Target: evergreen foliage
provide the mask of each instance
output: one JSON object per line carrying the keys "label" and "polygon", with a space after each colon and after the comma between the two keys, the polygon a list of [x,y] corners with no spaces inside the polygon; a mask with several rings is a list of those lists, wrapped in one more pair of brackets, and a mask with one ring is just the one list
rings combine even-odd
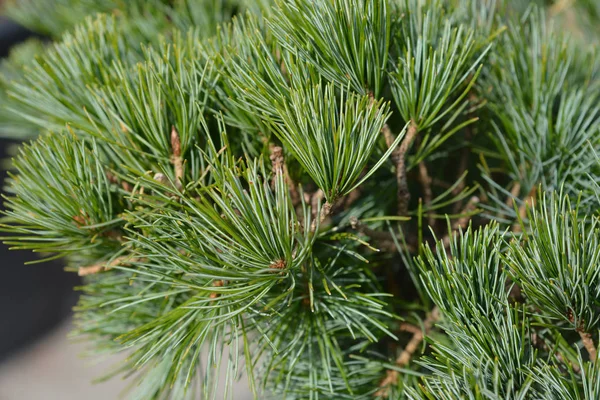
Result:
{"label": "evergreen foliage", "polygon": [[231,385],[245,373],[255,398],[298,399],[599,399],[600,395],[600,156],[600,65],[598,61],[599,11],[594,1],[525,3],[517,0],[227,0],[125,1],[30,0],[9,2],[6,14],[55,41],[25,43],[2,63],[0,128],[3,135],[30,141],[13,157],[2,222],[5,244],[42,253],[42,260],[59,257],[86,279],[76,311],[76,334],[89,340],[91,354],[126,352],[130,356],[106,375],[135,375],[137,382],[130,394],[133,399],[236,398]]}

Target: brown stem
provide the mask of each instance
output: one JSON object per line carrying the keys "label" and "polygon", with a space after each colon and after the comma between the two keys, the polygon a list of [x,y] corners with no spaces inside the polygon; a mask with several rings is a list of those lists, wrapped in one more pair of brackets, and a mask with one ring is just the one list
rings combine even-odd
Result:
{"label": "brown stem", "polygon": [[[418,164],[419,170],[419,179],[421,183],[423,190],[424,202],[428,209],[431,205],[433,196],[432,189],[432,180],[428,173],[427,167],[424,161],[423,161]],[[427,213],[428,217],[428,225],[432,227],[435,225],[435,219],[432,212],[428,211]]]}
{"label": "brown stem", "polygon": [[[412,333],[412,337],[396,360],[396,365],[400,367],[404,367],[408,365],[412,357],[419,347],[424,338],[431,330],[434,324],[439,318],[439,309],[436,307],[428,314],[423,325],[423,329],[419,329],[415,327],[409,329],[407,326],[401,326],[402,330]],[[398,379],[399,372],[395,370],[388,370],[385,378],[381,381],[379,386],[380,388],[375,394],[376,397],[381,397],[388,398],[390,386],[396,383]]]}
{"label": "brown stem", "polygon": [[[272,169],[275,176],[283,174],[284,157],[283,156],[283,148],[279,146],[271,145],[270,148],[270,158],[272,165]],[[273,183],[274,185],[274,180]]]}
{"label": "brown stem", "polygon": [[408,185],[406,173],[406,156],[418,132],[418,128],[416,124],[411,121],[406,134],[398,148],[394,150],[391,157],[396,166],[396,176],[398,184],[397,200],[398,202],[398,215],[407,215],[410,198],[410,193],[408,189]]}
{"label": "brown stem", "polygon": [[587,351],[592,362],[596,362],[597,358],[597,350],[595,345],[591,334],[586,332],[581,329],[576,330],[579,334],[583,343],[583,344]]}
{"label": "brown stem", "polygon": [[392,145],[395,140],[395,136],[391,131],[391,130],[387,124],[385,124],[382,129],[382,133],[383,133],[386,144],[388,148],[392,146]]}
{"label": "brown stem", "polygon": [[300,204],[300,195],[297,187],[295,183],[291,178],[284,158],[283,151],[282,147],[273,145],[271,145],[270,149],[271,153],[270,157],[275,178],[279,174],[283,174],[284,179],[289,189],[289,191],[293,206],[296,206]]}
{"label": "brown stem", "polygon": [[183,181],[184,171],[183,164],[183,160],[181,156],[181,144],[180,137],[178,132],[174,126],[172,126],[171,136],[172,158],[172,162],[174,166],[176,180],[175,184],[178,189],[180,189]]}
{"label": "brown stem", "polygon": [[79,267],[78,272],[78,276],[86,276],[95,274],[109,269],[132,260],[127,256],[119,257],[108,263],[104,262],[94,264],[89,266],[85,266]]}
{"label": "brown stem", "polygon": [[120,185],[125,191],[130,192],[134,189],[133,188],[127,181],[121,180],[111,172],[110,171],[106,171],[106,176],[109,182],[113,184]]}
{"label": "brown stem", "polygon": [[121,180],[121,187],[127,192],[131,193],[133,190],[134,189],[132,185],[128,182],[123,180],[122,182]]}
{"label": "brown stem", "polygon": [[414,335],[422,334],[422,331],[420,327],[407,323],[402,323],[399,328],[400,331],[411,333]]}
{"label": "brown stem", "polygon": [[317,223],[317,218],[313,219],[311,226],[311,232],[315,232],[317,228],[317,224],[319,225],[323,223],[326,218],[331,214],[332,209],[332,205],[327,201],[326,201],[321,208],[318,220],[318,222]]}

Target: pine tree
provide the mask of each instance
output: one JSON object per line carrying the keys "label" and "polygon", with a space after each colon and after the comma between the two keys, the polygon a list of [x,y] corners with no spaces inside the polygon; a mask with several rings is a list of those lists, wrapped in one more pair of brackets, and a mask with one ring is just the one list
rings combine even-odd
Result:
{"label": "pine tree", "polygon": [[600,250],[600,66],[598,48],[600,12],[596,1],[525,2],[505,0],[237,0],[125,1],[29,0],[9,3],[7,15],[56,41],[27,43],[2,64],[2,134],[28,140],[13,158],[2,225],[5,244],[41,253],[40,261],[59,258],[85,279],[76,313],[76,334],[89,340],[93,354],[124,352],[130,356],[106,376],[135,375],[138,382],[130,395],[136,399],[215,398],[220,387],[233,399],[232,383],[246,372],[255,398],[296,399],[600,399]]}

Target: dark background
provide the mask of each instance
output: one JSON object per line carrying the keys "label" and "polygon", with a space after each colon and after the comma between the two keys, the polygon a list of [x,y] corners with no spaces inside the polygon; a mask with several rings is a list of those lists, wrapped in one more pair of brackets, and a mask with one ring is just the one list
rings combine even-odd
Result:
{"label": "dark background", "polygon": [[[27,262],[36,260],[36,255],[26,251],[9,251],[7,246],[0,243],[0,361],[15,351],[38,338],[69,316],[77,297],[72,289],[78,282],[78,277],[74,274],[65,272],[60,262],[54,262],[30,265],[23,265]],[[11,46],[24,40],[32,33],[4,18],[0,18],[0,57],[5,58]],[[4,169],[8,149],[16,143],[0,138],[0,177],[3,188],[6,176]]]}

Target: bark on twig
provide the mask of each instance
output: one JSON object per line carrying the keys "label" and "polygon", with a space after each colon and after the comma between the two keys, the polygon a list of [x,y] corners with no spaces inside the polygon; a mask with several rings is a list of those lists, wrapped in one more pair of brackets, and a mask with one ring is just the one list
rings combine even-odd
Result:
{"label": "bark on twig", "polygon": [[382,129],[382,133],[384,136],[385,141],[388,148],[392,146],[393,142],[395,141],[395,137],[391,130],[387,124],[385,124]]}
{"label": "bark on twig", "polygon": [[325,220],[331,213],[332,209],[332,205],[327,201],[322,205],[318,218],[313,219],[312,223],[311,224],[311,231],[314,232],[316,231],[318,225],[321,225]]}
{"label": "bark on twig", "polygon": [[[401,327],[402,330],[412,333],[412,337],[396,360],[396,365],[400,367],[404,367],[408,365],[412,357],[419,347],[424,338],[430,331],[435,323],[439,318],[439,310],[436,306],[427,316],[423,325],[423,329],[419,329],[418,327],[410,327],[404,324]],[[375,394],[376,397],[388,397],[390,386],[395,384],[397,381],[399,376],[399,372],[395,370],[388,370],[385,378],[381,381],[379,386],[380,388]]]}
{"label": "bark on twig", "polygon": [[589,355],[589,357],[592,362],[596,362],[597,358],[597,349],[595,345],[591,334],[586,332],[581,329],[576,330],[579,334],[583,343],[583,344],[587,351]]}
{"label": "bark on twig", "polygon": [[[432,180],[429,175],[428,170],[426,165],[423,161],[418,164],[419,172],[419,179],[421,183],[423,190],[423,201],[428,209],[431,205],[433,196],[432,187]],[[432,227],[435,225],[435,219],[432,212],[428,210],[427,214],[428,218],[428,225]]]}
{"label": "bark on twig", "polygon": [[172,126],[171,135],[172,158],[172,162],[174,166],[176,182],[175,183],[177,189],[181,189],[184,175],[183,160],[181,154],[181,144],[180,137],[178,132],[174,126]]}
{"label": "bark on twig", "polygon": [[299,205],[301,201],[300,195],[297,187],[295,183],[291,178],[286,164],[283,152],[283,148],[279,146],[271,145],[270,150],[270,159],[272,164],[272,168],[274,173],[274,177],[279,174],[283,174],[284,179],[288,187],[292,203],[295,207]]}
{"label": "bark on twig", "polygon": [[270,148],[270,158],[273,172],[274,176],[278,175],[283,174],[283,167],[284,163],[283,148],[279,146],[271,145]]}
{"label": "bark on twig", "polygon": [[78,276],[86,276],[96,274],[100,272],[108,270],[113,267],[117,266],[124,263],[132,261],[129,256],[123,256],[117,258],[110,262],[103,262],[94,264],[89,266],[85,266],[79,267],[78,272]]}
{"label": "bark on twig", "polygon": [[[406,156],[418,132],[417,125],[411,121],[408,128],[406,135],[403,139],[399,147],[394,150],[391,157],[396,167],[396,176],[398,184],[397,200],[398,202],[398,215],[407,215],[410,198],[410,194],[408,188],[408,183],[406,173]],[[388,141],[386,137],[386,142]]]}

